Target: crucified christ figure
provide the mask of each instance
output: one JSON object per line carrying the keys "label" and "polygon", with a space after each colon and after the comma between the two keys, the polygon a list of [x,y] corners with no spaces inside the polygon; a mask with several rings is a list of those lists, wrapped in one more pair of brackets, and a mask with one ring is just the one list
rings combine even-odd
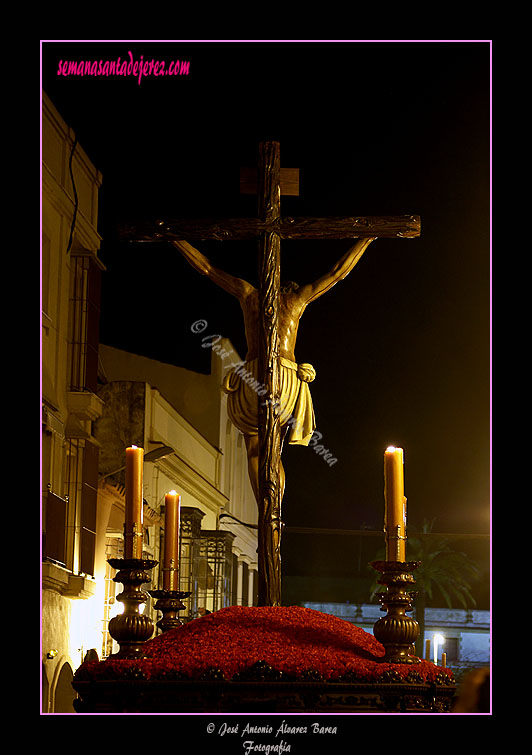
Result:
{"label": "crucified christ figure", "polygon": [[[328,291],[351,272],[369,245],[376,237],[359,239],[327,273],[312,283],[300,286],[292,282],[281,285],[279,318],[280,400],[278,409],[281,429],[281,449],[287,435],[289,444],[308,445],[315,428],[314,414],[308,384],[315,378],[315,372],[311,364],[296,364],[295,349],[299,322],[307,306]],[[224,389],[228,395],[228,414],[234,425],[243,433],[247,450],[249,475],[255,498],[259,502],[259,451],[258,420],[261,382],[263,378],[258,373],[258,340],[259,290],[248,282],[214,267],[204,255],[187,242],[175,240],[171,242],[198,272],[208,277],[216,284],[239,300],[243,312],[247,347],[245,364],[229,372],[224,381]],[[281,462],[279,486],[281,501],[283,497],[285,483],[285,473]]]}

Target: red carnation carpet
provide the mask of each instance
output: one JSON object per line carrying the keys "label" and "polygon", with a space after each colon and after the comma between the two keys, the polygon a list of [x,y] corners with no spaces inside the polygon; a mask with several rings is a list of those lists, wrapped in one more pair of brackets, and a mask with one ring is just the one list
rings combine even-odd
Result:
{"label": "red carnation carpet", "polygon": [[414,671],[420,680],[428,684],[446,675],[451,683],[453,679],[453,672],[423,660],[414,665],[382,663],[384,648],[371,634],[345,620],[311,609],[300,607],[248,607],[232,606],[202,617],[153,638],[144,644],[146,658],[135,660],[109,659],[103,662],[84,663],[76,675],[78,679],[124,677],[124,672],[139,672],[144,679],[155,680],[177,675],[192,679],[198,679],[207,672],[216,670],[220,679],[230,680],[261,662],[288,677],[300,678],[315,674],[328,681],[340,680],[347,675],[353,680],[376,682],[391,673],[404,679]]}

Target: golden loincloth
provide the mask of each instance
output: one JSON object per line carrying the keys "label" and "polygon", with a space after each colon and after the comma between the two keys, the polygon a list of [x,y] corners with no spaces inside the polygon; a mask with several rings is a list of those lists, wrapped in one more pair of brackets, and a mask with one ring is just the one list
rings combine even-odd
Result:
{"label": "golden loincloth", "polygon": [[[312,400],[308,383],[315,379],[315,371],[312,365],[304,363],[299,365],[281,356],[279,374],[280,385],[279,412],[281,427],[289,425],[288,443],[308,446],[315,429],[315,420]],[[258,434],[258,423],[259,403],[267,400],[264,387],[258,377],[258,360],[254,359],[230,370],[224,378],[223,389],[228,395],[227,407],[229,416],[233,424],[244,434],[253,435]]]}

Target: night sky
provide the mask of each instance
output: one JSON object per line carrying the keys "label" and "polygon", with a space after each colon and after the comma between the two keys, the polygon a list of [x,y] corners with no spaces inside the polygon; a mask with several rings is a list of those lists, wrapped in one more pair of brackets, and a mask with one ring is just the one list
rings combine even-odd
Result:
{"label": "night sky", "polygon": [[[282,516],[287,526],[383,529],[383,451],[390,443],[405,448],[405,486],[410,530],[418,530],[425,519],[435,519],[435,532],[488,533],[490,510],[490,43],[486,42],[156,42],[103,42],[43,43],[42,86],[103,177],[100,199],[101,258],[104,263],[101,342],[189,369],[207,372],[209,355],[189,326],[198,318],[208,321],[207,332],[227,336],[244,357],[246,349],[239,303],[194,271],[169,244],[131,244],[118,240],[118,224],[161,218],[256,216],[256,198],[239,195],[239,167],[256,165],[260,141],[279,140],[282,166],[300,168],[300,196],[281,199],[284,216],[421,215],[420,239],[377,239],[350,275],[307,309],[300,323],[296,359],[314,364],[317,374],[311,388],[320,440],[339,461],[331,467],[310,448],[287,447],[282,455],[288,478]],[[58,76],[59,60],[129,60],[129,50],[134,60],[190,61],[189,75],[142,78]],[[347,241],[281,242],[282,277],[306,283],[329,270],[351,244]],[[196,243],[219,266],[256,284],[256,245],[253,241]]]}

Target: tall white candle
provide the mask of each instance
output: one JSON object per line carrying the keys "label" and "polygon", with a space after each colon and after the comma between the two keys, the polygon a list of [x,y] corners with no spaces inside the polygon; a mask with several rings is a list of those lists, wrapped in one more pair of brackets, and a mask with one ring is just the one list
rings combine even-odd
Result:
{"label": "tall white candle", "polygon": [[179,548],[180,504],[180,497],[175,490],[165,495],[165,537],[164,550],[163,573],[163,589],[170,590],[178,590]]}
{"label": "tall white candle", "polygon": [[406,499],[404,495],[404,449],[391,446],[386,449],[384,456],[385,500],[386,560],[404,562],[406,558]]}
{"label": "tall white candle", "polygon": [[126,481],[125,504],[124,549],[124,558],[142,558],[143,536],[143,467],[144,449],[134,446],[126,448]]}

